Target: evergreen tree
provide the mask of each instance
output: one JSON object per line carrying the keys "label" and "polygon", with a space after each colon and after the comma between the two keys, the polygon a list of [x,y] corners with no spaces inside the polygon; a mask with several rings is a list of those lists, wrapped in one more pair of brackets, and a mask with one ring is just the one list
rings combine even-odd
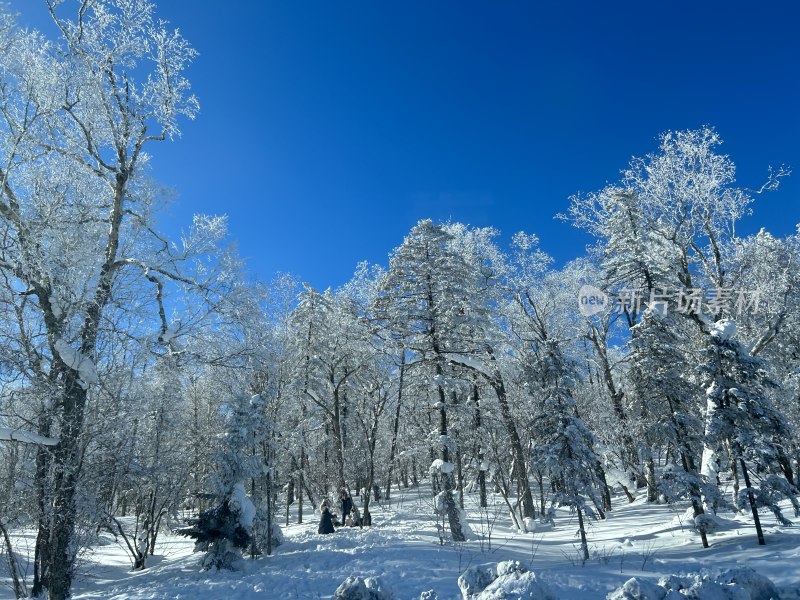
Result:
{"label": "evergreen tree", "polygon": [[532,378],[544,382],[541,390],[544,396],[539,413],[535,417],[537,433],[532,451],[533,462],[550,480],[555,491],[552,502],[553,506],[568,506],[577,513],[583,558],[588,561],[589,554],[584,521],[584,514],[594,518],[597,514],[592,506],[602,507],[603,502],[599,492],[605,484],[599,477],[600,459],[594,451],[594,436],[577,415],[571,389],[576,383],[576,371],[564,357],[556,341],[548,340],[542,344],[540,359],[534,367],[537,373],[532,373]]}
{"label": "evergreen tree", "polygon": [[[777,476],[780,440],[789,440],[790,430],[769,399],[768,389],[776,384],[767,378],[765,361],[752,355],[733,337],[736,333],[736,323],[729,319],[721,319],[712,325],[708,338],[701,367],[706,389],[706,401],[705,430],[701,472],[711,487],[716,483],[721,459],[727,452],[735,480],[735,500],[738,508],[750,507],[753,517],[759,544],[765,544],[758,512],[759,507],[770,508],[781,523],[787,523],[776,501],[783,497],[790,498],[798,514],[797,489],[783,478]],[[716,498],[711,494],[705,501],[712,507]],[[742,489],[738,481],[739,468],[745,484]],[[757,479],[755,486],[751,481],[751,475]]]}
{"label": "evergreen tree", "polygon": [[200,514],[199,518],[190,522],[191,527],[179,530],[180,534],[196,539],[195,551],[207,551],[203,564],[204,569],[217,568],[234,569],[243,552],[252,543],[257,510],[244,489],[248,479],[263,475],[266,468],[262,456],[252,450],[264,433],[263,404],[260,396],[255,396],[249,401],[240,396],[221,408],[226,430],[220,435],[218,448],[214,457],[217,469],[213,477],[213,482],[219,502],[215,507]]}
{"label": "evergreen tree", "polygon": [[[670,502],[685,498],[690,498],[697,528],[700,534],[703,547],[708,547],[706,521],[702,504],[703,483],[698,471],[696,457],[701,446],[702,422],[696,412],[696,386],[684,376],[687,357],[677,333],[680,324],[659,311],[650,309],[644,312],[640,322],[631,329],[632,338],[628,345],[630,349],[630,366],[627,377],[640,414],[641,435],[648,471],[648,499],[652,502],[656,491],[660,491]],[[660,480],[656,480],[653,454],[664,447],[673,449],[673,455],[677,460],[667,465]]]}
{"label": "evergreen tree", "polygon": [[448,409],[450,402],[446,389],[446,377],[449,373],[448,354],[468,353],[474,347],[473,332],[469,324],[473,309],[466,286],[469,270],[463,258],[449,246],[452,236],[442,227],[429,220],[419,221],[390,259],[390,267],[381,285],[381,294],[375,301],[377,315],[390,335],[402,341],[412,356],[413,370],[431,381],[436,398],[435,405],[439,418],[436,446],[440,455],[436,467],[441,483],[437,504],[442,506],[447,516],[453,541],[463,541],[465,537],[462,527],[460,513],[452,494],[454,482],[452,461],[455,448],[448,423]]}

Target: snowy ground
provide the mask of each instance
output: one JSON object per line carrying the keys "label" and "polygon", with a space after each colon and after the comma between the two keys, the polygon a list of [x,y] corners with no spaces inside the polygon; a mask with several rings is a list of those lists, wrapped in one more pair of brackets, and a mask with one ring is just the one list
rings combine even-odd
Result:
{"label": "snowy ground", "polygon": [[[193,554],[191,541],[179,537],[163,535],[158,555],[150,559],[146,571],[131,574],[128,556],[109,536],[107,544],[93,548],[84,558],[74,592],[76,599],[286,599],[332,598],[337,587],[348,575],[379,576],[399,600],[418,599],[423,591],[436,590],[440,600],[461,599],[457,577],[470,566],[515,559],[542,579],[560,599],[601,599],[632,576],[656,581],[659,576],[748,566],[773,580],[785,599],[800,599],[800,527],[779,527],[771,515],[762,515],[768,545],[758,547],[751,521],[746,515],[727,515],[722,530],[710,536],[711,549],[702,550],[698,537],[686,525],[684,515],[665,505],[648,505],[640,499],[632,504],[618,498],[606,521],[594,522],[588,534],[593,557],[585,564],[579,558],[576,520],[564,510],[553,527],[543,526],[528,535],[513,531],[501,500],[481,518],[473,498],[467,499],[467,511],[473,533],[465,544],[440,543],[426,488],[396,491],[392,506],[373,506],[373,528],[340,530],[325,537],[316,533],[318,515],[309,515],[306,524],[283,527],[286,539],[272,557],[245,561],[240,572],[199,572],[199,555]],[[11,592],[0,587],[0,599]]]}

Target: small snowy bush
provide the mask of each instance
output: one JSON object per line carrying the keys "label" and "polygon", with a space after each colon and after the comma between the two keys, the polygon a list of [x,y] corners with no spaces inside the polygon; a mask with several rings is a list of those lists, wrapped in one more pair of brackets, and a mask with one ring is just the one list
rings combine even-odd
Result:
{"label": "small snowy bush", "polygon": [[745,589],[749,592],[751,600],[777,600],[779,596],[778,590],[770,579],[749,568],[737,568],[723,572],[716,580],[723,584],[736,586]]}
{"label": "small snowy bush", "polygon": [[203,569],[233,569],[242,556],[242,549],[246,548],[250,541],[250,533],[243,525],[241,518],[241,507],[230,501],[226,501],[220,505],[200,514],[198,518],[190,521],[190,527],[177,530],[178,534],[195,539],[195,551],[206,551],[207,554],[203,561]]}
{"label": "small snowy bush", "polygon": [[458,584],[462,594],[463,600],[556,600],[556,598],[545,584],[537,579],[533,572],[527,572],[518,561],[505,561],[495,564],[487,564],[470,567],[459,577]]}
{"label": "small snowy bush", "polygon": [[393,593],[382,583],[378,577],[371,577],[363,578],[355,576],[350,576],[338,587],[334,595],[335,600],[395,600]]}
{"label": "small snowy bush", "polygon": [[470,600],[476,596],[492,582],[497,578],[496,564],[485,564],[470,567],[459,577],[458,584],[463,596],[464,600]]}
{"label": "small snowy bush", "polygon": [[663,600],[668,592],[665,588],[645,580],[641,580],[634,578],[630,578],[624,585],[608,595],[606,600]]}
{"label": "small snowy bush", "polygon": [[538,580],[533,572],[524,572],[516,571],[498,577],[477,596],[475,600],[557,600],[544,583]]}
{"label": "small snowy bush", "polygon": [[628,580],[624,585],[608,595],[606,600],[678,600],[690,598],[694,600],[778,600],[780,596],[774,584],[766,577],[757,573],[749,568],[738,568],[726,571],[717,576],[698,574],[682,577],[674,575],[667,578],[661,578],[657,585],[647,581],[634,578]]}

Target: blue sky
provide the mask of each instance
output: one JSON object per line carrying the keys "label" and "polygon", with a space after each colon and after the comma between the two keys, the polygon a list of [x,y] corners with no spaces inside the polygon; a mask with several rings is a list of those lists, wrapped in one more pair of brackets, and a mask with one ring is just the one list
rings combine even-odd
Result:
{"label": "blue sky", "polygon": [[[152,148],[154,177],[177,192],[162,220],[162,229],[174,233],[197,212],[229,214],[231,232],[256,277],[268,281],[276,271],[292,272],[319,288],[344,284],[360,259],[386,264],[388,254],[421,217],[499,227],[505,238],[520,230],[536,233],[560,264],[583,253],[588,238],[552,216],[566,209],[570,194],[595,190],[615,179],[631,157],[655,151],[659,132],[714,125],[726,142],[722,149],[736,161],[741,185],[759,186],[769,165],[790,164],[797,173],[777,192],[757,200],[744,232],[764,226],[778,235],[792,232],[800,217],[800,7],[788,0],[757,7],[755,2],[502,2],[452,1],[358,2],[161,0],[158,14],[179,28],[201,54],[188,72],[202,107],[198,120],[184,124],[181,140]],[[14,3],[25,25],[44,26],[43,2]]]}

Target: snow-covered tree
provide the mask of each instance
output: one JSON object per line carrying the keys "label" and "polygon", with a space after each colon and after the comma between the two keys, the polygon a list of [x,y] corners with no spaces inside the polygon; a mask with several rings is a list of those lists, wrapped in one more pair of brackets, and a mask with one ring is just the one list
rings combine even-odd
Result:
{"label": "snow-covered tree", "polygon": [[531,451],[533,461],[540,467],[555,489],[552,502],[554,506],[568,506],[577,513],[582,553],[585,561],[589,558],[584,515],[594,517],[598,514],[592,505],[602,511],[603,502],[601,494],[605,483],[600,477],[600,459],[594,451],[594,437],[576,413],[572,390],[577,383],[577,372],[561,352],[558,342],[554,340],[547,340],[542,343],[537,363],[531,367],[530,379],[537,382],[542,397],[540,410],[534,417],[536,428],[535,443]]}
{"label": "snow-covered tree", "polygon": [[[711,127],[696,130],[669,132],[662,135],[658,152],[632,159],[619,182],[593,194],[572,197],[569,217],[575,225],[588,231],[599,240],[599,262],[605,273],[604,282],[634,294],[617,308],[627,317],[627,327],[632,328],[646,309],[678,314],[693,326],[699,337],[693,343],[698,347],[707,346],[716,321],[732,316],[742,308],[741,297],[731,297],[733,282],[739,286],[738,294],[752,289],[739,273],[758,271],[756,253],[746,251],[736,233],[739,220],[749,212],[754,196],[777,188],[782,177],[789,175],[786,169],[771,170],[765,183],[756,190],[736,186],[734,161],[717,151],[723,140]],[[759,325],[749,330],[753,353],[757,354],[773,341],[791,313],[791,308],[781,307],[779,298],[791,288],[786,252],[778,252],[783,273],[774,272],[771,278],[778,288],[769,317],[746,320]],[[615,411],[622,420],[628,420],[623,388],[619,387],[609,361],[602,360],[602,373],[611,394]],[[605,332],[593,329],[589,335],[599,358],[604,359],[603,341],[612,331]],[[779,446],[779,458],[788,474],[789,462],[784,449]],[[626,453],[629,464],[637,455],[629,439]],[[687,367],[681,375],[684,380],[692,380],[693,375]],[[766,236],[761,236],[761,242],[768,246]],[[757,250],[757,244],[744,244]],[[646,464],[640,474],[650,469]]]}
{"label": "snow-covered tree", "polygon": [[[39,457],[36,488],[43,496],[34,566],[34,594],[47,590],[53,599],[69,595],[75,554],[80,545],[73,535],[77,518],[75,501],[81,477],[87,404],[102,385],[104,321],[117,307],[121,286],[137,285],[150,290],[149,304],[157,310],[170,279],[191,285],[194,281],[180,261],[209,249],[224,229],[221,220],[201,219],[183,247],[167,244],[154,233],[152,214],[157,196],[145,177],[149,145],[177,136],[181,118],[193,118],[198,108],[183,72],[196,53],[181,36],[156,18],[153,4],[144,0],[79,2],[73,21],[65,17],[63,2],[47,2],[61,38],[49,42],[37,33],[17,28],[4,8],[2,16],[0,129],[0,226],[5,243],[0,254],[0,269],[21,295],[17,303],[44,334],[28,352],[28,372],[55,389],[36,418],[39,434],[59,438],[57,447]],[[165,333],[169,324],[163,319],[158,327]],[[145,295],[128,294],[139,302]],[[127,331],[137,338],[143,331]]]}
{"label": "snow-covered tree", "polygon": [[[770,370],[769,376],[783,385],[776,392],[776,403],[780,405],[784,418],[792,424],[795,430],[800,426],[800,408],[797,375],[800,371],[800,356],[795,349],[800,347],[800,278],[800,234],[779,238],[762,229],[756,235],[736,241],[729,271],[732,289],[745,291],[748,310],[732,310],[730,315],[736,318],[738,339],[747,345],[751,354],[766,359]],[[796,486],[800,483],[800,446],[795,439],[789,439],[779,450],[778,459],[785,477]]]}
{"label": "snow-covered tree", "polygon": [[[704,485],[699,473],[697,461],[702,444],[702,423],[697,405],[698,390],[694,382],[688,378],[685,366],[689,359],[684,340],[680,339],[681,325],[674,316],[670,317],[656,310],[647,310],[633,328],[630,343],[630,367],[626,373],[638,415],[639,431],[648,470],[648,500],[654,502],[656,493],[662,493],[669,502],[689,498],[703,547],[708,547],[705,518],[702,500]],[[665,449],[670,450],[674,460],[665,466],[661,477],[657,480],[654,456]]]}
{"label": "snow-covered tree", "polygon": [[[201,513],[199,517],[191,522],[191,527],[180,530],[181,534],[196,540],[195,551],[207,551],[202,567],[233,569],[253,540],[257,509],[251,498],[247,494],[246,487],[250,480],[264,475],[269,471],[259,450],[270,430],[265,421],[263,399],[257,395],[248,400],[240,395],[219,408],[225,424],[224,430],[219,439],[214,459],[216,470],[213,476],[213,483],[217,504],[211,509]],[[272,521],[268,514],[261,517],[271,526]]]}
{"label": "snow-covered tree", "polygon": [[[765,543],[758,513],[760,507],[770,508],[781,523],[787,523],[777,503],[783,497],[791,498],[796,513],[800,514],[800,506],[797,501],[798,489],[775,473],[780,471],[778,458],[779,448],[783,440],[789,440],[790,428],[770,401],[769,388],[776,384],[768,379],[764,360],[752,356],[734,337],[736,333],[735,320],[722,319],[714,323],[708,337],[701,367],[707,402],[701,473],[707,480],[707,489],[712,489],[718,478],[720,461],[727,456],[735,478],[735,501],[738,508],[750,507],[753,517],[759,544]],[[714,509],[714,495],[706,498],[707,507]],[[739,486],[739,472],[744,480],[744,487]],[[757,481],[751,483],[751,474]]]}
{"label": "snow-covered tree", "polygon": [[[529,481],[528,462],[513,405],[512,392],[508,376],[509,371],[514,372],[515,366],[509,367],[507,348],[513,344],[508,335],[507,321],[509,317],[505,308],[510,302],[509,289],[517,302],[524,302],[527,286],[536,284],[520,272],[511,276],[507,258],[494,242],[498,232],[492,228],[469,228],[459,223],[448,225],[447,230],[453,237],[450,246],[465,258],[470,270],[463,284],[469,288],[469,296],[474,301],[470,316],[473,345],[460,353],[452,351],[448,356],[451,362],[470,375],[473,382],[486,382],[494,393],[503,425],[506,431],[513,460],[513,475],[519,488],[522,525],[536,515]],[[535,248],[534,237],[519,234],[514,238],[523,245],[524,267],[520,261],[515,266],[520,271],[527,273],[535,265],[535,272],[551,260]]]}
{"label": "snow-covered tree", "polygon": [[323,424],[324,445],[330,452],[323,449],[322,455],[315,458],[320,475],[316,480],[324,487],[320,491],[323,496],[331,486],[340,491],[347,486],[345,475],[348,439],[348,422],[351,412],[349,395],[352,378],[372,359],[369,345],[370,333],[365,320],[359,317],[357,305],[345,294],[328,291],[320,293],[308,286],[301,295],[298,305],[292,314],[292,328],[295,336],[290,348],[291,360],[294,370],[293,385],[306,407],[306,420],[313,416]]}
{"label": "snow-covered tree", "polygon": [[472,307],[467,284],[469,269],[463,258],[449,246],[452,236],[441,226],[425,219],[416,225],[390,258],[390,267],[382,284],[381,294],[376,303],[376,313],[390,335],[399,340],[412,356],[415,374],[427,379],[435,395],[434,406],[439,415],[436,442],[440,457],[436,469],[440,475],[441,489],[437,491],[454,541],[463,541],[465,537],[458,508],[452,494],[454,488],[453,463],[455,449],[448,425],[448,410],[450,400],[447,388],[448,354],[462,354],[474,347],[470,322]]}

